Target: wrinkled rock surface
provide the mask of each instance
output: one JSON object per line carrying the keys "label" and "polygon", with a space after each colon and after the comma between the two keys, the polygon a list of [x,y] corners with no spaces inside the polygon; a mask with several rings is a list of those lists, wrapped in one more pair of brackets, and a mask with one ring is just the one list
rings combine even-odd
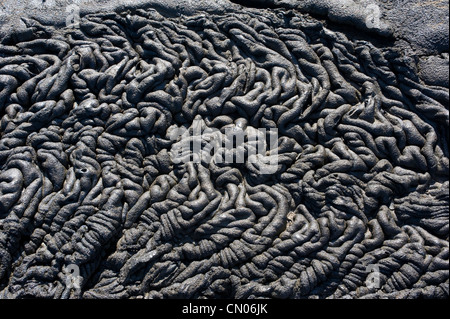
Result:
{"label": "wrinkled rock surface", "polygon": [[[49,23],[43,19],[23,18],[23,24],[2,33],[0,44],[0,298],[106,298],[448,298],[449,194],[449,120],[448,53],[440,47],[427,56],[397,37],[396,29],[386,20],[386,29],[366,35],[361,29],[358,36],[344,28],[339,30],[325,18],[313,17],[296,7],[244,8],[227,2],[227,8],[177,14],[166,8],[122,8],[83,15],[78,29]],[[174,163],[170,154],[177,141],[169,137],[172,129],[183,127],[194,131],[194,123],[199,123],[201,132],[246,126],[250,130],[278,128],[277,150],[279,164],[274,174],[263,174],[251,163],[219,164],[212,158],[198,162]],[[67,268],[79,267],[79,288],[67,284]],[[377,286],[367,284],[376,268]],[[248,152],[251,146],[248,142],[241,146]]]}

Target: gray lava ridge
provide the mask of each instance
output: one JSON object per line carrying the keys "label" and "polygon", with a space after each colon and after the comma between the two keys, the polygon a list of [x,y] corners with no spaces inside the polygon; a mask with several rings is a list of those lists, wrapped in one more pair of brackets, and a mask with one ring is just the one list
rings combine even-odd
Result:
{"label": "gray lava ridge", "polygon": [[[78,29],[53,27],[25,18],[27,27],[2,39],[0,46],[0,298],[448,298],[449,290],[449,88],[440,81],[423,83],[411,58],[394,50],[332,30],[317,20],[294,11],[249,9],[245,12],[166,17],[153,10],[91,14],[82,18]],[[253,128],[278,128],[278,166],[275,174],[262,175],[250,164],[227,164],[210,161],[179,163],[171,162],[170,151],[175,141],[169,137],[173,127],[192,128],[194,120],[200,121],[202,130],[243,125]],[[75,264],[80,270],[80,288],[67,286],[65,268]],[[376,288],[367,284],[370,266],[377,266],[380,283]]]}

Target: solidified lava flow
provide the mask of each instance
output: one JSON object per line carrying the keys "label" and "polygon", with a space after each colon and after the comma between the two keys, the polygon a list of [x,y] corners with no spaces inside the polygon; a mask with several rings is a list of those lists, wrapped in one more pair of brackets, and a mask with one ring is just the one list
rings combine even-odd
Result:
{"label": "solidified lava flow", "polygon": [[[418,77],[408,58],[395,51],[332,29],[315,19],[293,11],[267,10],[170,18],[151,10],[137,10],[132,13],[107,13],[84,16],[78,28],[56,28],[26,19],[27,29],[3,39],[0,49],[0,298],[48,297],[53,298],[349,298],[443,298],[448,297],[449,199],[449,87],[425,85]],[[254,163],[219,163],[214,156],[205,160],[174,163],[170,153],[177,142],[169,135],[174,128],[193,128],[196,121],[203,132],[210,128],[223,133],[224,128],[278,129],[276,172],[264,175]],[[67,267],[79,267],[79,286],[66,285]],[[236,146],[248,151],[251,143]]]}

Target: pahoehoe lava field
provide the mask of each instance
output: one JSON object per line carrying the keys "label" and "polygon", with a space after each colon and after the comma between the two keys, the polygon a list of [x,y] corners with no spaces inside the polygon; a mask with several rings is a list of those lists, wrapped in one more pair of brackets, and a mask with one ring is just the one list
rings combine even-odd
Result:
{"label": "pahoehoe lava field", "polygon": [[[278,8],[250,8],[224,14],[201,14],[169,16],[150,8],[88,14],[81,18],[79,28],[57,27],[24,17],[25,28],[5,35],[0,42],[0,298],[434,298],[449,298],[449,86],[424,82],[419,76],[414,59],[377,39],[377,35],[356,36],[310,15]],[[274,174],[261,174],[257,163],[219,163],[214,156],[206,160],[175,163],[170,155],[176,142],[170,133],[181,126],[195,132],[194,121],[203,132],[213,128],[223,133],[226,128],[246,130],[278,129],[276,152],[279,163]],[[75,264],[80,269],[80,287],[67,286],[65,269]],[[367,285],[371,270],[377,269],[378,285]],[[248,152],[253,147],[248,140],[234,147]],[[212,136],[201,135],[203,144]]]}

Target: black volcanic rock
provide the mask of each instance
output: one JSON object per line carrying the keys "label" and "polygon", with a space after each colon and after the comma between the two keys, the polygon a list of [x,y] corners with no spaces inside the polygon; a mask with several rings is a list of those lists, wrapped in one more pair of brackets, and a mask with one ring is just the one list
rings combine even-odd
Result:
{"label": "black volcanic rock", "polygon": [[[334,2],[263,2],[247,8],[226,1],[189,3],[189,8],[169,1],[140,2],[136,5],[106,6],[104,12],[86,4],[76,26],[65,26],[64,6],[36,9],[19,22],[4,27],[0,42],[0,298],[427,298],[448,298],[449,196],[449,118],[448,53],[445,49],[445,32],[437,31],[442,40],[411,43],[400,28],[391,22],[388,13],[397,9],[379,4],[384,16],[378,28],[371,28],[360,9],[365,2],[345,1],[347,6],[339,9]],[[229,139],[225,131],[245,132],[245,141],[233,141],[231,150],[220,146],[215,157],[202,148],[201,160],[178,161],[173,157],[180,146]],[[277,130],[277,143],[254,163],[247,157],[256,146],[251,139],[262,129]],[[245,161],[229,163],[218,160],[230,154],[236,158],[242,149]],[[269,174],[264,168],[266,159],[277,158],[275,170]],[[191,134],[174,139],[174,131],[185,129]],[[352,17],[349,26],[343,26],[345,17]],[[56,15],[42,17],[47,9]]]}

